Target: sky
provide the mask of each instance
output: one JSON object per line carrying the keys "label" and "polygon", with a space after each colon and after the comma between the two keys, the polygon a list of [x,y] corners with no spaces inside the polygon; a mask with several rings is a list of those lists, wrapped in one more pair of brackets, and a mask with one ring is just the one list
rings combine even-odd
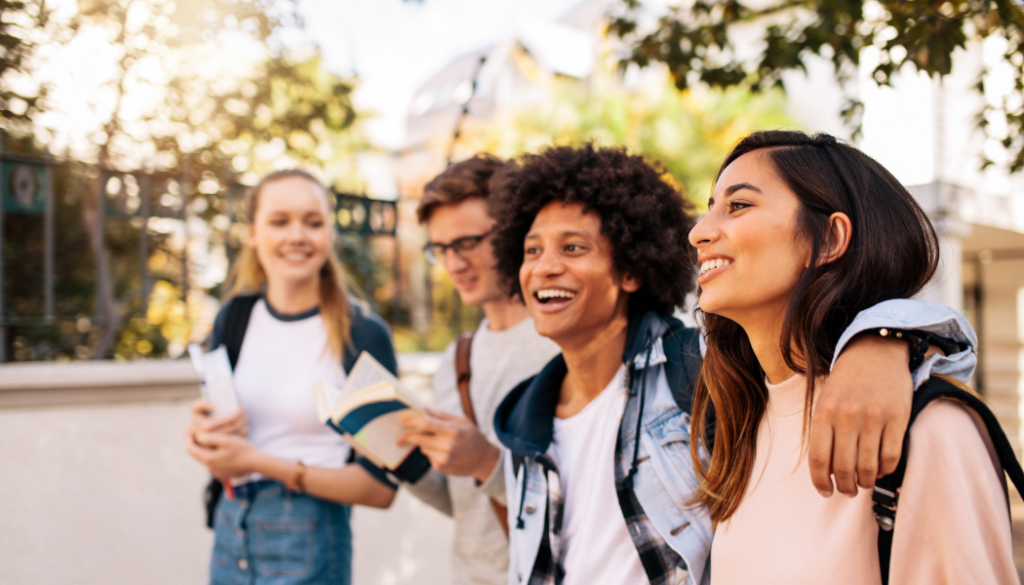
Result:
{"label": "sky", "polygon": [[509,38],[526,23],[532,20],[552,21],[563,15],[582,0],[303,0],[301,7],[306,23],[306,33],[320,45],[328,69],[339,74],[357,73],[361,81],[355,97],[357,107],[376,113],[366,127],[370,140],[386,149],[403,146],[405,114],[416,89],[456,56],[473,49]]}

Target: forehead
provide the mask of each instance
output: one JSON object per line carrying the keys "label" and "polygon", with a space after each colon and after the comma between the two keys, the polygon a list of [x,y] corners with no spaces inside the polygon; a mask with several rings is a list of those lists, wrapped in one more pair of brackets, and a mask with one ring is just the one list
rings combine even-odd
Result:
{"label": "forehead", "polygon": [[286,177],[266,184],[262,187],[257,204],[257,214],[276,213],[293,213],[323,212],[327,209],[328,203],[325,191],[318,185],[306,179],[299,177]]}
{"label": "forehead", "polygon": [[534,220],[530,230],[530,235],[548,234],[552,235],[564,232],[581,232],[596,240],[602,238],[601,231],[601,220],[597,213],[591,210],[585,211],[585,206],[579,202],[568,203],[557,201],[552,201],[543,207],[538,213]]}
{"label": "forehead", "polygon": [[725,168],[715,184],[714,193],[715,197],[725,196],[727,188],[744,182],[766,190],[783,185],[776,172],[767,150],[757,150],[743,155],[736,159]]}
{"label": "forehead", "polygon": [[464,232],[471,235],[476,235],[480,231],[485,230],[495,222],[490,214],[486,199],[479,197],[472,197],[457,203],[440,205],[433,210],[427,220],[427,228],[432,234],[437,233],[451,234]]}

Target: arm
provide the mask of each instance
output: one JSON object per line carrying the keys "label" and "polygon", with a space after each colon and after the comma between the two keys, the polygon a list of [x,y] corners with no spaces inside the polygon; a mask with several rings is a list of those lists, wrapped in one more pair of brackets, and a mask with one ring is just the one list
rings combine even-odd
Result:
{"label": "arm", "polygon": [[435,469],[431,469],[414,484],[404,484],[408,492],[450,518],[453,514],[453,507],[448,488],[447,476]]}
{"label": "arm", "polygon": [[908,366],[909,352],[906,342],[860,333],[882,327],[922,330],[976,346],[977,339],[972,328],[963,316],[949,307],[915,300],[898,299],[884,302],[859,313],[838,341],[830,375],[819,397],[812,417],[808,457],[812,481],[820,493],[827,497],[833,493],[832,475],[835,475],[835,489],[846,495],[857,494],[857,486],[872,489],[876,479],[892,472],[898,463],[909,416],[913,389],[934,373],[945,373],[966,382],[972,374],[977,360],[970,349],[947,357],[932,350],[922,366],[911,376]]}
{"label": "arm", "polygon": [[474,477],[481,485],[492,477],[501,463],[501,452],[498,447],[490,443],[484,435],[466,418],[427,408],[429,417],[417,413],[405,416],[402,421],[407,431],[397,440],[399,445],[415,445],[430,459],[432,468],[449,475]]}
{"label": "arm", "polygon": [[[191,455],[206,466],[215,477],[226,478],[255,473],[292,486],[300,472],[300,466],[295,462],[274,458],[256,449],[245,439],[239,436],[216,433],[199,433],[194,437],[186,435],[186,447]],[[358,464],[351,464],[341,468],[306,468],[302,482],[305,493],[323,499],[348,504],[356,504],[381,508],[389,508],[397,491],[380,482]]]}

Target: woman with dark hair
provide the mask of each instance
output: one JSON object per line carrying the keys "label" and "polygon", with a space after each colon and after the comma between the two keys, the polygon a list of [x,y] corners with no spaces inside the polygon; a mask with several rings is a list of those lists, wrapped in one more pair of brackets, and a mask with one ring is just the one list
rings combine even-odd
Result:
{"label": "woman with dark hair", "polygon": [[241,409],[232,416],[211,419],[212,404],[200,399],[193,404],[191,421],[185,437],[187,451],[221,481],[237,478],[225,498],[208,488],[208,521],[215,532],[209,579],[212,585],[235,583],[294,585],[309,583],[347,585],[351,582],[352,541],[349,504],[389,507],[397,489],[369,462],[350,463],[350,448],[340,435],[318,421],[312,391],[314,382],[322,377],[339,388],[361,351],[367,351],[394,373],[397,365],[387,324],[348,295],[343,270],[334,250],[333,205],[329,192],[311,175],[298,169],[272,172],[248,193],[245,204],[249,237],[233,266],[228,299],[216,318],[210,347],[225,345],[233,370],[233,379]]}
{"label": "woman with dark hair", "polygon": [[[930,222],[905,188],[874,159],[828,136],[776,131],[756,133],[742,140],[721,166],[706,216],[690,232],[690,242],[699,250],[700,317],[706,330],[707,351],[694,393],[692,453],[700,484],[693,501],[706,507],[716,528],[712,553],[712,581],[715,585],[749,583],[880,583],[883,579],[879,562],[878,531],[870,490],[849,498],[820,498],[808,478],[807,436],[814,405],[844,331],[861,311],[880,303],[899,303],[918,292],[934,274],[938,260],[937,239]],[[923,410],[910,430],[910,445],[893,538],[888,583],[1017,583],[1002,470],[993,465],[991,438],[970,409],[950,400],[938,400]],[[713,449],[709,446],[706,414],[712,407],[716,416]],[[949,330],[952,341],[971,341],[962,331]],[[937,358],[928,357],[919,371],[926,373]]]}

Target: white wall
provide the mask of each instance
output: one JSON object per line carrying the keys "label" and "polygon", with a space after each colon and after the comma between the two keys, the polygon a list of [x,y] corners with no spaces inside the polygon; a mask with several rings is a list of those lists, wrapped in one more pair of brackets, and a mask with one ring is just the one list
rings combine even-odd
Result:
{"label": "white wall", "polygon": [[[209,476],[183,451],[182,434],[187,421],[189,398],[145,400],[134,393],[127,402],[0,408],[0,584],[75,585],[143,584],[148,585],[205,584],[212,538],[204,523],[201,492]],[[389,511],[357,509],[354,514],[355,558],[354,576],[356,585],[442,584],[450,582],[449,560],[452,535],[451,521],[402,491]],[[403,378],[421,391],[436,360],[428,356],[402,356]],[[16,377],[25,378],[25,368],[0,365],[0,394],[9,390],[3,383]],[[146,364],[107,365],[121,371]]]}

